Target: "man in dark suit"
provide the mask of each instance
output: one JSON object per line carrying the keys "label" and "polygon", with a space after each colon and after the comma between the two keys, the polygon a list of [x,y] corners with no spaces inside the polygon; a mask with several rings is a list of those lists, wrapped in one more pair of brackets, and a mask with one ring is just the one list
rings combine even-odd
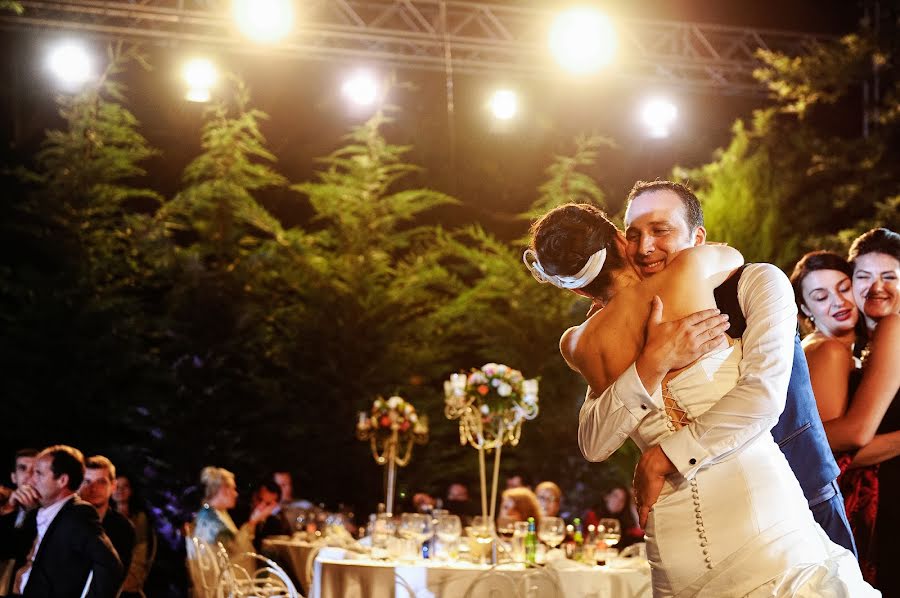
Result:
{"label": "man in dark suit", "polygon": [[125,570],[127,572],[131,562],[135,543],[135,532],[133,524],[126,517],[110,507],[110,501],[116,486],[116,469],[113,463],[103,455],[95,455],[86,460],[85,476],[78,493],[81,498],[95,507],[98,513],[102,527],[112,543],[117,552]]}
{"label": "man in dark suit", "polygon": [[109,539],[103,531],[96,510],[75,495],[84,477],[84,458],[79,450],[63,445],[56,445],[43,450],[36,459],[32,486],[17,489],[17,500],[21,505],[39,504],[40,508],[29,513],[22,527],[0,537],[0,555],[16,558],[19,565],[13,583],[13,595],[20,595],[26,598],[78,598],[82,593],[90,577],[91,581],[87,596],[94,598],[116,598],[124,577],[122,565]]}

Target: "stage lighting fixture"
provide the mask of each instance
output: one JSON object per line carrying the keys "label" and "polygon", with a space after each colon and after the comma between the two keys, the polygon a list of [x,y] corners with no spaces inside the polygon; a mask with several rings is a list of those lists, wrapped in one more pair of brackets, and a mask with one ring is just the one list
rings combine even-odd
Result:
{"label": "stage lighting fixture", "polygon": [[616,42],[615,30],[609,18],[595,9],[583,7],[576,7],[561,13],[555,20],[550,30],[549,43],[551,51],[559,64],[568,71],[577,74],[589,74],[595,72],[612,61],[615,52]]}
{"label": "stage lighting fixture", "polygon": [[641,111],[641,118],[643,122],[647,127],[649,135],[654,138],[664,138],[669,136],[671,131],[671,127],[677,117],[677,107],[669,100],[658,98],[654,98],[645,102]]}
{"label": "stage lighting fixture", "polygon": [[63,86],[69,89],[73,89],[87,82],[93,75],[93,60],[83,45],[76,42],[68,41],[56,45],[50,52],[48,59],[48,65],[50,70],[59,80]]}
{"label": "stage lighting fixture", "polygon": [[189,88],[185,96],[186,99],[193,102],[208,102],[211,97],[211,88],[215,85],[218,78],[218,72],[216,67],[210,59],[202,58],[194,58],[185,63],[183,68],[182,75]]}
{"label": "stage lighting fixture", "polygon": [[491,111],[494,117],[499,120],[510,120],[517,114],[518,108],[518,98],[515,92],[507,89],[502,89],[494,92],[489,103]]}
{"label": "stage lighting fixture", "polygon": [[289,34],[293,27],[294,21],[294,0],[233,0],[232,9],[233,18],[239,31],[252,40],[261,43],[274,43],[280,41]]}
{"label": "stage lighting fixture", "polygon": [[375,78],[370,72],[365,71],[361,71],[356,73],[346,80],[342,87],[342,91],[345,97],[355,104],[362,106],[369,106],[375,103],[378,98],[379,91],[377,82]]}

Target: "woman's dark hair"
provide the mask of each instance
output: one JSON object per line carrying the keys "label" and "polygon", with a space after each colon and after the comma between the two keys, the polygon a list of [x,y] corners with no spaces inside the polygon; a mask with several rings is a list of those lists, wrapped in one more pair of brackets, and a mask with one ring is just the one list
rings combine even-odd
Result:
{"label": "woman's dark hair", "polygon": [[[596,511],[600,517],[610,517],[619,519],[623,528],[637,527],[639,522],[635,519],[632,511],[633,497],[631,490],[623,484],[616,484],[606,490],[602,495],[600,503]],[[625,495],[625,502],[621,511],[616,513],[611,512],[607,509],[606,502],[606,496],[617,490],[622,490]]]}
{"label": "woman's dark hair", "polygon": [[606,260],[601,271],[593,281],[581,289],[593,297],[606,301],[610,298],[612,273],[624,266],[624,259],[616,242],[617,229],[601,210],[594,205],[570,203],[554,208],[531,226],[532,246],[544,271],[549,275],[571,276],[576,274],[582,269],[593,254],[605,248],[607,252]]}
{"label": "woman's dark hair", "polygon": [[833,252],[821,250],[807,253],[796,264],[790,276],[790,280],[794,291],[795,299],[798,309],[798,316],[805,325],[812,329],[812,324],[809,317],[799,308],[806,305],[803,297],[802,284],[804,279],[812,272],[822,270],[835,270],[846,274],[848,278],[852,277],[853,267],[848,261],[838,254]]}
{"label": "woman's dark hair", "polygon": [[856,238],[849,249],[848,258],[850,262],[854,262],[860,256],[873,252],[883,253],[893,257],[900,262],[900,234],[885,228],[876,228],[870,230]]}

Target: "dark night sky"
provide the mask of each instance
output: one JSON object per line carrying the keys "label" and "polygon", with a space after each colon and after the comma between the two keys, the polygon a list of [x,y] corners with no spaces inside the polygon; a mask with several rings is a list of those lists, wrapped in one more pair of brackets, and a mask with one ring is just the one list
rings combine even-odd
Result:
{"label": "dark night sky", "polygon": [[[666,92],[660,88],[601,82],[579,84],[541,80],[505,80],[520,91],[521,115],[513,125],[501,129],[492,123],[484,107],[485,96],[501,78],[486,76],[456,76],[456,135],[455,170],[450,168],[443,74],[401,69],[398,79],[416,84],[417,91],[401,91],[391,99],[403,109],[387,133],[391,142],[414,144],[409,160],[426,168],[418,183],[457,195],[466,205],[442,210],[435,217],[450,225],[476,220],[505,239],[520,235],[523,225],[510,218],[534,200],[542,174],[554,154],[571,152],[575,134],[594,132],[614,138],[620,148],[604,154],[594,173],[608,195],[611,211],[616,212],[634,179],[666,176],[673,165],[696,166],[709,160],[714,149],[727,143],[733,120],[764,104],[765,100],[691,93],[667,93],[679,106],[678,130],[666,141],[646,139],[637,120],[637,108],[647,92]],[[352,66],[348,64],[220,53],[218,64],[242,75],[251,87],[255,104],[272,116],[263,127],[270,147],[279,158],[278,169],[294,182],[306,179],[315,166],[314,158],[334,150],[350,126],[363,118],[351,112],[338,93],[342,77]],[[128,75],[130,106],[143,124],[142,131],[164,154],[148,165],[156,187],[169,194],[177,188],[179,173],[199,149],[200,106],[184,102],[177,71],[187,47],[148,47],[155,72]],[[824,33],[842,33],[853,29],[863,11],[857,2],[833,0],[733,1],[695,0],[616,0],[602,4],[611,15],[786,29]],[[0,77],[7,83],[0,92],[2,162],[26,160],[40,141],[45,128],[57,125],[51,80],[41,64],[43,46],[60,32],[7,31],[0,34]],[[302,223],[306,215],[302,200],[288,191],[266,194],[265,205],[288,223]],[[94,42],[100,53],[105,42]]]}

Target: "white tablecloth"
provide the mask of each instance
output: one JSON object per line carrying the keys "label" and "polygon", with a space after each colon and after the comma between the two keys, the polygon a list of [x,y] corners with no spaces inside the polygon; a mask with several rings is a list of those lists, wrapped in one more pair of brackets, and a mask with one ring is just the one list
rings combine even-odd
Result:
{"label": "white tablecloth", "polygon": [[[566,598],[652,598],[649,567],[645,565],[634,568],[591,567],[566,561],[549,565],[550,575],[525,569],[522,565],[501,565],[489,572],[489,566],[460,563],[449,564],[428,562],[407,564],[367,560],[344,560],[339,553],[325,551],[315,559],[311,598],[463,598],[474,582],[495,584],[500,590],[497,597],[540,597],[552,595],[547,582],[554,575],[559,583],[560,594]],[[470,594],[474,598],[488,594],[488,585],[481,585]]]}

